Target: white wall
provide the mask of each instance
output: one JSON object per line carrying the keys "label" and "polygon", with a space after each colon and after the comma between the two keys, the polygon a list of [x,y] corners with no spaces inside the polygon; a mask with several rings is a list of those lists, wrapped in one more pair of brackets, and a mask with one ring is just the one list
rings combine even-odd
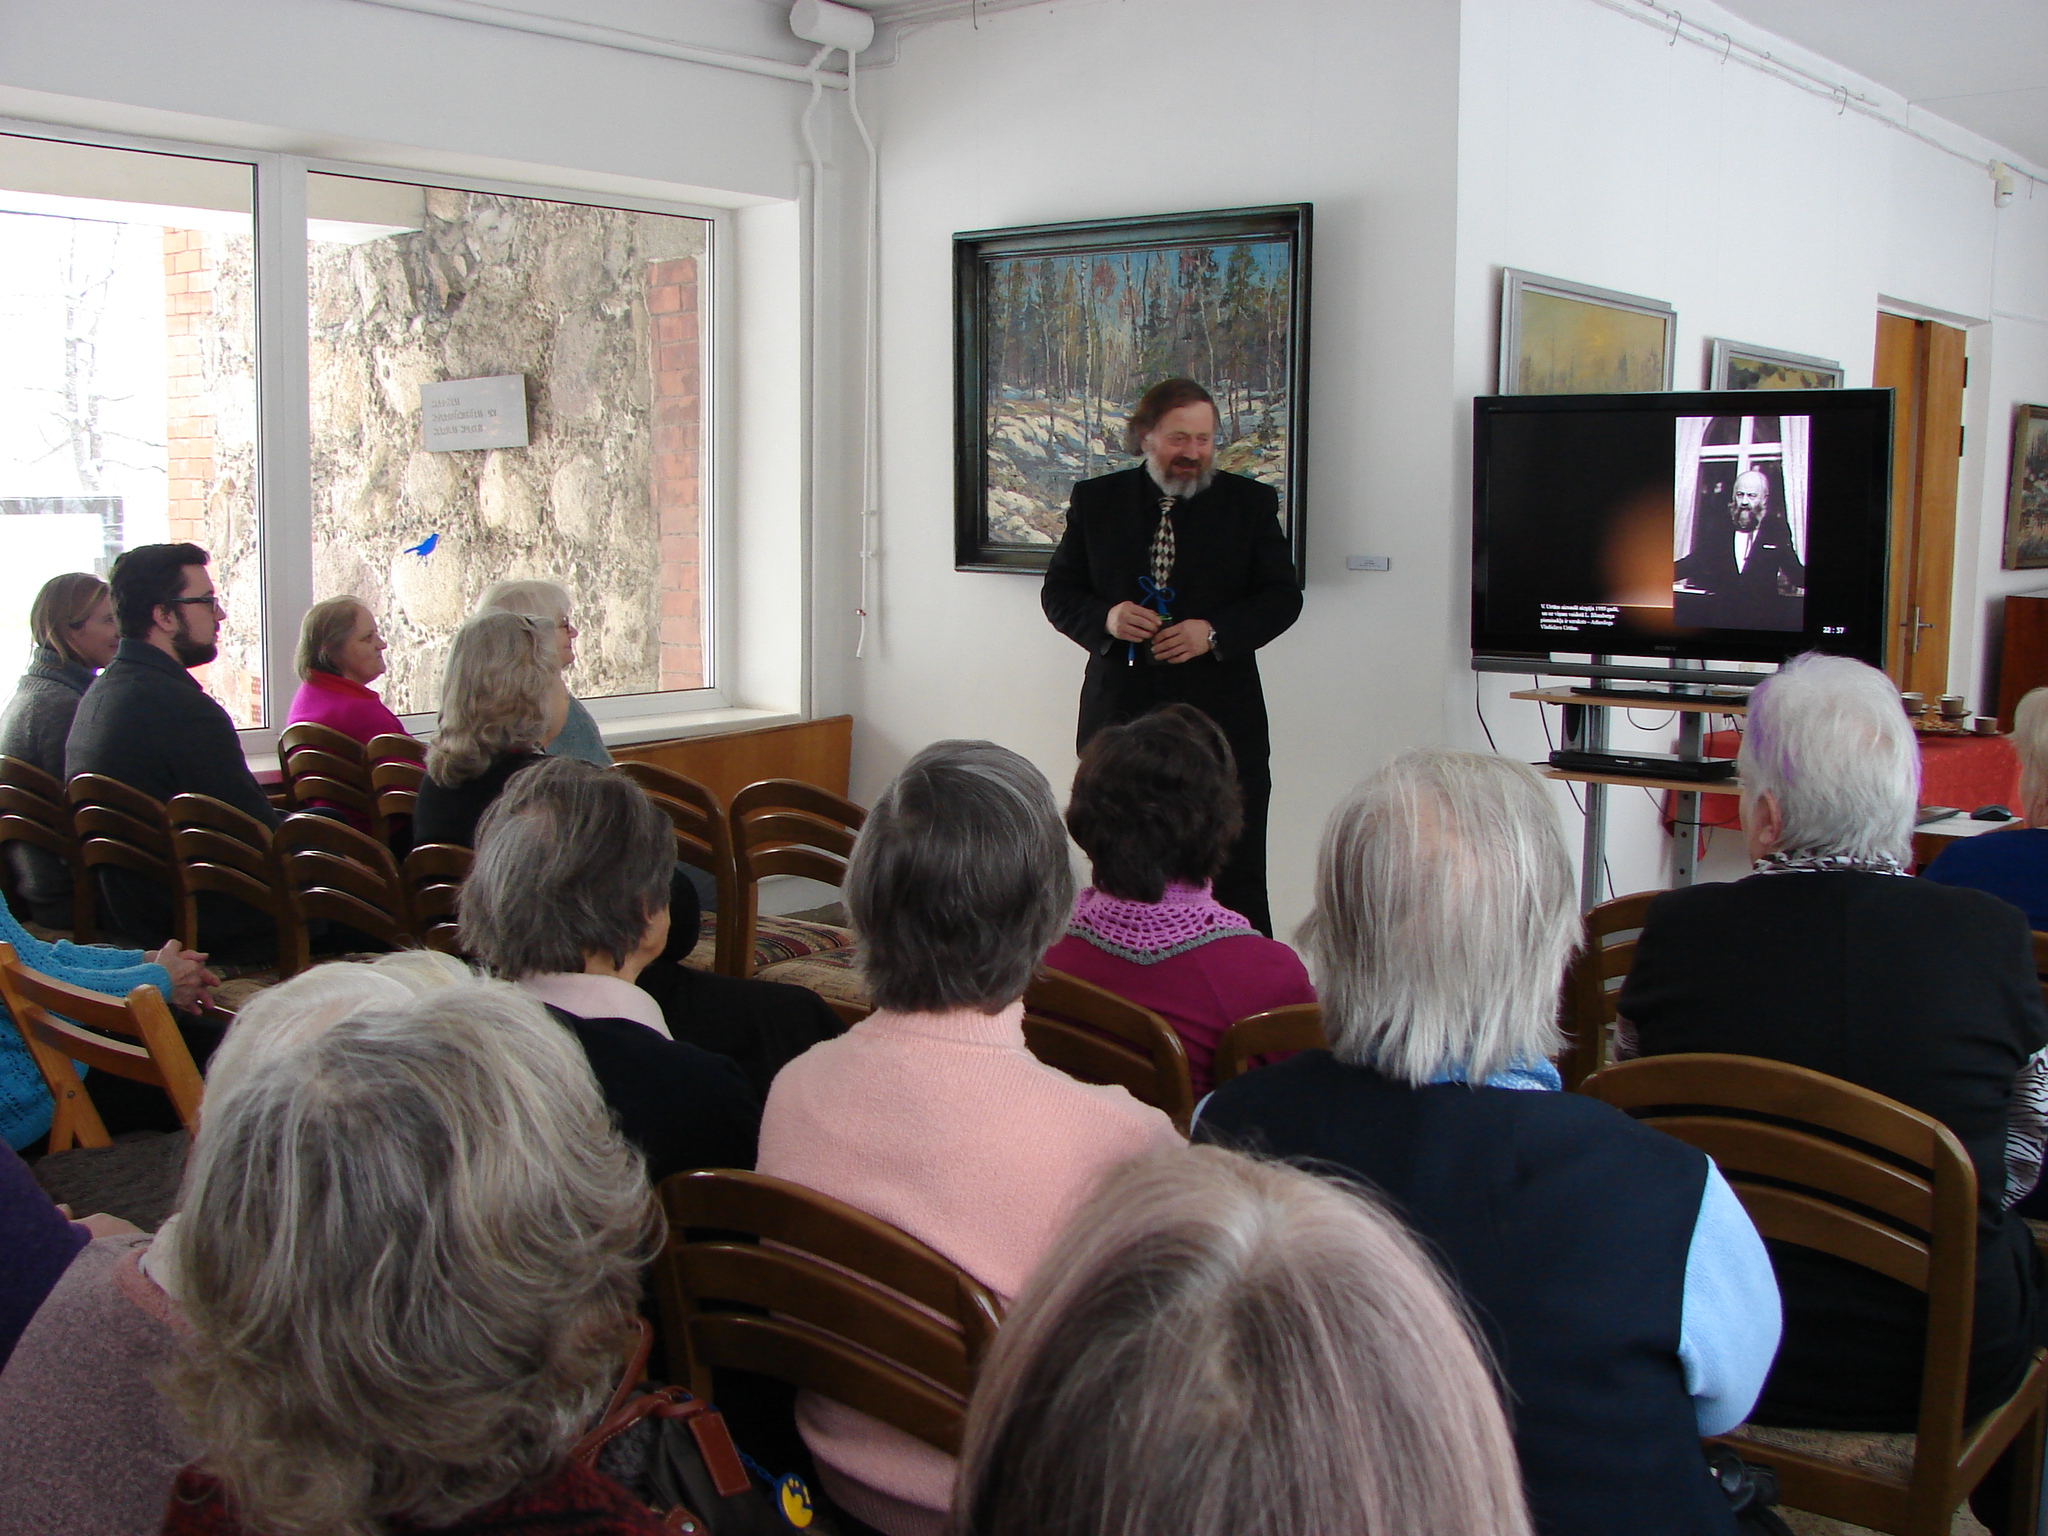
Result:
{"label": "white wall", "polygon": [[[1254,12],[1229,0],[1080,1],[944,24],[906,37],[900,62],[876,77],[883,150],[884,482],[879,620],[869,658],[849,670],[847,699],[856,717],[856,796],[871,794],[909,754],[938,736],[989,736],[1032,757],[1063,794],[1074,764],[1073,735],[1084,654],[1043,620],[1036,578],[953,571],[950,240],[953,232],[1060,220],[1298,201],[1315,203],[1307,598],[1302,621],[1261,654],[1275,742],[1271,861],[1275,919],[1283,932],[1304,914],[1314,841],[1329,807],[1349,784],[1393,750],[1443,737],[1443,678],[1454,657],[1453,598],[1465,578],[1443,529],[1455,506],[1449,354],[1457,49],[1455,0],[1262,0]],[[1346,552],[1391,553],[1390,574],[1347,574]]]}
{"label": "white wall", "polygon": [[[1879,303],[1967,326],[1973,366],[1959,533],[1951,687],[1979,698],[1983,593],[2048,585],[2041,577],[1997,573],[1997,542],[2011,399],[2048,390],[2048,192],[1998,211],[1986,172],[1827,100],[1810,95],[1585,0],[1464,0],[1453,385],[1460,398],[1494,388],[1499,269],[1508,265],[1668,300],[1678,309],[1677,389],[1703,387],[1707,338],[1717,335],[1842,361],[1852,387],[1870,384]],[[1610,868],[1616,892],[1668,883],[1668,861],[1649,794],[1616,791]],[[1503,749],[1536,758],[1547,749],[1536,704],[1508,702],[1511,679],[1483,681],[1486,718]],[[1684,7],[1686,16],[1905,108],[1877,87],[1703,3]],[[1668,750],[1670,717],[1636,711],[1647,731],[1616,730],[1617,739]],[[1470,709],[1452,712],[1454,735],[1467,745],[1484,744]],[[1989,158],[1996,148],[1944,126],[1944,139]],[[1719,834],[1718,871],[1736,868],[1732,836]],[[1463,560],[1463,530],[1449,533]]]}

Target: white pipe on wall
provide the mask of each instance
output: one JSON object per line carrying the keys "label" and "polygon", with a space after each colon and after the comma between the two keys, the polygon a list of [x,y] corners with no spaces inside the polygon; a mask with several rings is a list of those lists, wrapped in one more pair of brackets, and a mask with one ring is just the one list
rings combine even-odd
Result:
{"label": "white pipe on wall", "polygon": [[844,73],[821,72],[801,66],[720,50],[704,48],[611,27],[542,15],[476,0],[356,0],[360,3],[414,13],[429,15],[732,70],[809,85],[815,82],[834,89],[847,89],[848,79]]}

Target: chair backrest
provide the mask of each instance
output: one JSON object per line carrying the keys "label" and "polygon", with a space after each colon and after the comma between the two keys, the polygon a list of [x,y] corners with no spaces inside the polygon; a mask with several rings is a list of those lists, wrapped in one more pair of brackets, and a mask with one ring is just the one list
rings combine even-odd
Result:
{"label": "chair backrest", "polygon": [[360,772],[366,772],[370,757],[362,743],[335,728],[312,722],[299,722],[289,726],[279,735],[278,747],[280,760],[289,777],[291,770],[291,761],[303,749],[316,750],[342,762]]}
{"label": "chair backrest", "polygon": [[213,797],[188,793],[173,796],[167,807],[174,851],[181,878],[177,927],[180,935],[198,933],[197,895],[205,891],[229,897],[270,917],[277,932],[280,976],[294,975],[310,961],[300,944],[301,934],[283,890],[272,846],[272,828],[241,810]]}
{"label": "chair backrest", "polygon": [[423,945],[450,954],[461,954],[457,938],[460,892],[473,860],[471,848],[451,844],[426,844],[413,847],[404,860],[400,871],[408,894],[410,922],[417,937]]}
{"label": "chair backrest", "polygon": [[1165,1112],[1184,1135],[1188,1133],[1194,1102],[1184,1045],[1172,1027],[1158,1014],[1091,983],[1049,968],[1040,968],[1025,992],[1023,1030],[1029,1050],[1042,1062],[1084,1082],[1122,1085],[1136,1098]]}
{"label": "chair backrest", "polygon": [[78,1145],[101,1148],[112,1143],[73,1062],[164,1089],[188,1133],[196,1124],[203,1083],[160,992],[141,984],[120,1000],[42,975],[24,964],[10,945],[0,941],[0,997],[49,1087],[55,1108],[47,1147],[54,1153]]}
{"label": "chair backrest", "polygon": [[1763,1237],[1837,1256],[1927,1293],[1928,1321],[1915,1467],[1953,1465],[1961,1443],[1974,1300],[1977,1183],[1974,1168],[1954,1135],[1937,1120],[1876,1093],[1805,1068],[1749,1057],[1706,1053],[1641,1058],[1604,1069],[1586,1080],[1580,1090],[1708,1153],[1728,1180]]}
{"label": "chair backrest", "polygon": [[967,1400],[1000,1319],[1000,1307],[985,1287],[926,1244],[858,1209],[789,1182],[750,1172],[704,1170],[673,1175],[659,1187],[670,1230],[655,1272],[667,1339],[686,1348],[691,1391],[708,1398],[712,1368],[741,1368],[818,1392],[950,1454],[957,1454]]}
{"label": "chair backrest", "polygon": [[[388,843],[392,826],[402,819],[409,820],[415,813],[419,790],[426,776],[422,763],[409,759],[395,758],[374,763],[369,771],[376,802],[377,815],[381,818]],[[381,736],[378,740],[400,739]]]}
{"label": "chair backrest", "polygon": [[1560,996],[1559,1024],[1567,1042],[1557,1061],[1566,1089],[1573,1089],[1612,1059],[1611,1045],[1620,988],[1632,965],[1637,939],[1656,891],[1646,891],[1618,897],[1594,907],[1585,914],[1585,941],[1567,965]]}
{"label": "chair backrest", "polygon": [[[70,778],[65,790],[72,807],[80,870],[92,881],[100,868],[121,868],[163,885],[174,913],[179,910],[182,885],[165,806],[151,797],[105,775],[83,774]],[[196,934],[174,934],[189,947],[196,947]]]}
{"label": "chair backrest", "polygon": [[847,862],[867,812],[855,803],[820,787],[794,780],[776,779],[749,784],[735,796],[727,813],[735,882],[732,923],[724,920],[725,904],[721,901],[718,968],[727,975],[751,975],[760,880],[771,875],[795,875],[837,887],[843,883]]}
{"label": "chair backrest", "polygon": [[393,948],[404,947],[413,939],[406,888],[394,857],[383,843],[332,818],[309,814],[287,816],[272,836],[281,880],[293,917],[303,931],[315,919],[341,923]]}
{"label": "chair backrest", "polygon": [[1217,1042],[1211,1061],[1211,1080],[1218,1086],[1244,1072],[1255,1058],[1269,1054],[1327,1048],[1319,1003],[1290,1005],[1262,1011],[1240,1019],[1227,1028]]}
{"label": "chair backrest", "polygon": [[[675,834],[677,860],[710,874],[715,884],[719,914],[735,914],[738,904],[738,881],[727,814],[712,791],[701,783],[655,765],[627,760],[616,764],[618,771],[638,784],[669,819]],[[739,974],[728,969],[728,937],[737,919],[722,917],[717,926],[717,946],[713,968],[727,974]]]}
{"label": "chair backrest", "polygon": [[[80,857],[72,807],[63,784],[33,764],[14,756],[0,756],[0,850],[9,842],[22,842],[41,848],[62,862],[71,871],[73,894],[71,926],[73,939],[80,943],[93,942],[95,925],[92,883]],[[0,879],[5,879],[8,902],[24,913],[27,907],[17,904],[21,894],[14,887],[11,863],[0,855]]]}
{"label": "chair backrest", "polygon": [[385,733],[372,738],[365,750],[371,765],[389,761],[407,761],[424,764],[425,744],[411,735],[396,733]]}

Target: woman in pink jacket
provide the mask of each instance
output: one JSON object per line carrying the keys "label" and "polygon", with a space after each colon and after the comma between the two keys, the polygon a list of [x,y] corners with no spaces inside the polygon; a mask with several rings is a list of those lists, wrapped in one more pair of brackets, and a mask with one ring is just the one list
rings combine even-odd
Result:
{"label": "woman in pink jacket", "polygon": [[[758,1168],[852,1204],[914,1235],[968,1271],[1006,1302],[1015,1294],[1106,1169],[1149,1150],[1181,1144],[1168,1117],[1117,1088],[1084,1084],[1035,1060],[1024,1043],[1022,994],[1040,958],[1065,925],[1074,893],[1065,837],[1048,781],[1019,755],[987,742],[946,741],[922,751],[885,790],[869,815],[852,855],[844,891],[875,1013],[787,1064],[772,1083],[762,1124]],[[952,1457],[840,1404],[807,1393],[798,1399],[798,1423],[819,1464],[823,1486],[850,1514],[892,1536],[944,1532],[955,1468]]]}
{"label": "woman in pink jacket", "polygon": [[286,725],[309,722],[327,726],[366,745],[379,734],[409,734],[399,718],[367,684],[383,674],[386,644],[369,609],[357,597],[344,595],[316,602],[305,614],[297,656],[297,669],[302,681],[288,709]]}

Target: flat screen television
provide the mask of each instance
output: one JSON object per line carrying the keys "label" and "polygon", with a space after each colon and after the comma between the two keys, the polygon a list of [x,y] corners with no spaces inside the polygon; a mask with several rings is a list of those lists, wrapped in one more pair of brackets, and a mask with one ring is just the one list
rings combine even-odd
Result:
{"label": "flat screen television", "polygon": [[1881,666],[1885,640],[1892,392],[1872,389],[1478,397],[1475,401],[1472,644],[1476,652],[1776,662],[1810,649],[1845,654]]}

